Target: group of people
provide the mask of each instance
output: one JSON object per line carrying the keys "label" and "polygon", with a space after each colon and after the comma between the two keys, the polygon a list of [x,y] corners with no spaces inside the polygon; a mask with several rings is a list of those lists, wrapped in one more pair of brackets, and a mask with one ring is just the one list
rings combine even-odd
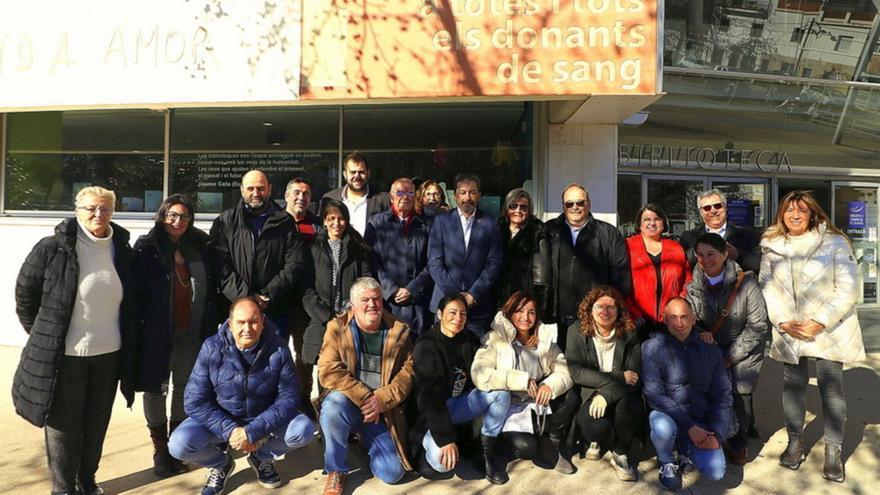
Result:
{"label": "group of people", "polygon": [[[345,158],[345,186],[326,193],[313,213],[310,184],[299,177],[286,184],[286,209],[271,199],[272,188],[265,174],[255,169],[241,177],[241,202],[217,216],[208,234],[194,227],[195,206],[186,196],[171,195],[158,207],[153,228],[130,248],[128,231],[111,221],[116,199],[113,191],[90,185],[77,193],[75,214],[34,247],[21,268],[15,289],[17,313],[29,337],[14,378],[13,397],[17,414],[45,430],[53,494],[100,495],[95,477],[118,383],[129,407],[137,390],[143,392],[144,414],[154,447],[154,472],[163,478],[185,471],[190,463],[209,468],[203,495],[221,494],[234,465],[232,451],[244,452],[261,486],[274,489],[283,483],[273,463],[322,435],[327,495],[343,494],[352,436],[366,449],[374,476],[395,484],[410,470],[432,479],[446,477],[467,457],[495,484],[507,482],[505,459],[512,454],[572,475],[571,443],[593,461],[607,456],[620,480],[637,480],[631,448],[650,437],[660,465],[660,481],[666,489],[680,489],[683,465],[690,463],[711,479],[723,478],[727,463],[748,463],[748,436],[756,434],[751,395],[759,375],[768,333],[772,333],[770,356],[784,363],[783,403],[789,442],[779,464],[797,470],[805,456],[803,441],[808,359],[815,358],[825,423],[825,478],[842,483],[845,476],[841,450],[846,412],[841,365],[865,358],[855,306],[858,294],[856,263],[849,244],[809,192],[797,191],[783,197],[774,224],[762,235],[728,220],[725,195],[713,189],[696,198],[705,224],[682,235],[680,243],[663,236],[670,225],[661,207],[649,203],[638,212],[639,233],[625,239],[615,227],[592,216],[588,189],[575,183],[562,190],[562,214],[544,224],[535,216],[531,195],[521,188],[508,193],[498,220],[479,209],[480,179],[465,173],[454,178],[454,209],[438,182],[396,179],[387,194],[370,188],[367,160],[357,151]],[[478,435],[471,422],[481,417]]]}

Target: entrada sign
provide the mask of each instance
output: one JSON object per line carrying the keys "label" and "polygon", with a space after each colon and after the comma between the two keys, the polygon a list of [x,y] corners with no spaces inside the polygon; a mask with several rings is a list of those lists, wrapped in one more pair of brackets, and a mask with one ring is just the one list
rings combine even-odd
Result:
{"label": "entrada sign", "polygon": [[739,149],[675,146],[651,144],[619,144],[619,166],[646,166],[656,168],[691,169],[772,172],[791,172],[791,165],[787,152],[756,149]]}

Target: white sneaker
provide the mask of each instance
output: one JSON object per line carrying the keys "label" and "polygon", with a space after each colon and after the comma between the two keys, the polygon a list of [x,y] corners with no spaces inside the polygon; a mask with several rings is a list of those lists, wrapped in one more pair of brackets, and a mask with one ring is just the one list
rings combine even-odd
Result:
{"label": "white sneaker", "polygon": [[586,452],[585,457],[589,460],[598,460],[602,458],[602,454],[600,446],[598,442],[591,442]]}

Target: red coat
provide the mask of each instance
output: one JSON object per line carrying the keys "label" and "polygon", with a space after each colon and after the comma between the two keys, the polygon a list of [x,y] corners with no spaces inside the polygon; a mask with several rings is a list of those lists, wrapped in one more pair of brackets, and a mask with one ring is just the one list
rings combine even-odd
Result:
{"label": "red coat", "polygon": [[[634,319],[642,317],[651,322],[659,322],[661,317],[657,309],[657,287],[656,270],[647,251],[641,234],[636,234],[626,239],[630,261],[633,284],[633,294],[629,301],[629,308]],[[691,271],[684,250],[678,242],[668,239],[662,239],[661,264],[662,292],[659,306],[661,310],[671,298],[685,295],[685,288],[692,278]]]}

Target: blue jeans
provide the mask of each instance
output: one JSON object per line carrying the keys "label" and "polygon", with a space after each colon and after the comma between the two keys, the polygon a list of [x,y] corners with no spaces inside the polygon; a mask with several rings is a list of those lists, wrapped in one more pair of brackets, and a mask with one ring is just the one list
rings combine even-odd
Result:
{"label": "blue jeans", "polygon": [[[187,418],[172,434],[168,443],[169,452],[174,457],[180,460],[212,468],[222,468],[226,461],[226,457],[220,446],[228,441],[217,436],[193,418]],[[315,433],[315,428],[311,420],[304,414],[298,413],[286,427],[270,434],[262,446],[252,454],[260,461],[282,458],[289,450],[297,449],[303,447],[313,440]]]}
{"label": "blue jeans", "polygon": [[[673,450],[677,447],[680,454],[687,455],[695,467],[705,476],[713,480],[719,480],[724,477],[726,469],[726,460],[722,449],[700,449],[695,446],[687,433],[678,438],[678,426],[670,416],[660,411],[652,411],[649,416],[650,432],[651,439],[657,453],[658,460],[661,465],[674,462]],[[719,442],[724,440],[719,438]]]}
{"label": "blue jeans", "polygon": [[[472,389],[468,394],[446,400],[452,424],[459,424],[469,421],[484,413],[484,416],[481,433],[489,437],[498,437],[504,426],[510,402],[510,392],[505,390],[499,390],[488,392]],[[429,430],[423,438],[422,444],[425,450],[427,462],[438,472],[447,472],[448,470],[442,463],[440,457],[440,449]]]}
{"label": "blue jeans", "polygon": [[337,391],[331,391],[323,400],[320,413],[320,422],[325,442],[324,465],[326,472],[348,472],[347,460],[348,442],[350,434],[360,432],[361,444],[367,449],[373,474],[386,483],[391,484],[398,482],[405,474],[404,466],[398,454],[394,440],[382,417],[375,423],[364,424],[361,410],[342,393]]}

